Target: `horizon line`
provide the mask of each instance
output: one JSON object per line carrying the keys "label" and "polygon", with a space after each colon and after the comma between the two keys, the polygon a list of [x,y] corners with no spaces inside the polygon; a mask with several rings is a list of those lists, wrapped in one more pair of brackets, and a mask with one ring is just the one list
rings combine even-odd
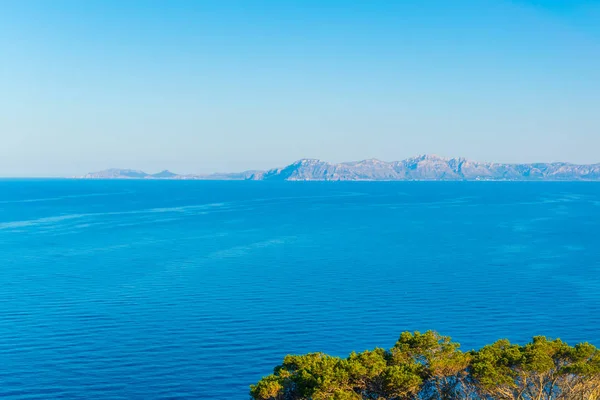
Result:
{"label": "horizon line", "polygon": [[514,165],[559,164],[563,164],[575,166],[598,166],[600,162],[586,163],[577,163],[566,161],[553,161],[547,162],[543,161],[529,162],[510,162],[480,161],[464,157],[446,157],[435,154],[430,154],[425,153],[405,158],[387,161],[374,157],[347,161],[333,162],[318,158],[304,157],[282,166],[263,169],[247,169],[228,172],[220,171],[201,173],[176,173],[167,168],[163,168],[154,173],[148,173],[144,169],[132,168],[109,167],[104,169],[88,171],[82,175],[75,174],[61,175],[0,175],[0,179],[76,179],[80,178],[85,179],[86,175],[104,172],[113,170],[118,171],[129,171],[142,173],[148,175],[154,175],[165,172],[168,172],[178,176],[199,176],[203,177],[222,174],[226,175],[253,172],[265,172],[273,170],[282,169],[302,162],[309,161],[325,163],[331,165],[348,164],[359,163],[369,161],[375,161],[385,163],[393,163],[419,159],[429,159],[445,161],[450,161],[454,160],[471,162],[480,164],[505,165],[516,166]]}

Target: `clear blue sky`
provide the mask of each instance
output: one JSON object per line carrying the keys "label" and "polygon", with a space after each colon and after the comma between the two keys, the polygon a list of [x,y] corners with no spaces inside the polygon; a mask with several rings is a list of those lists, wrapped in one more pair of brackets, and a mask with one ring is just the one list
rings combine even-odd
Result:
{"label": "clear blue sky", "polygon": [[339,161],[374,158],[395,160],[426,153],[502,162],[565,161],[584,163],[600,162],[600,0],[565,0],[309,0],[297,1],[275,0],[171,0],[167,1],[93,0],[0,0],[0,176],[52,176],[78,174],[110,167],[137,168],[153,172],[165,168],[182,173],[259,169],[284,165],[303,157]]}

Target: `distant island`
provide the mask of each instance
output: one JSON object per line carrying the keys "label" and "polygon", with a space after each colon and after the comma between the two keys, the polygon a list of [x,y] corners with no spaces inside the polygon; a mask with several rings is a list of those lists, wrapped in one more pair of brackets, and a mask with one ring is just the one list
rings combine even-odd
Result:
{"label": "distant island", "polygon": [[264,171],[247,171],[236,173],[222,173],[202,175],[181,175],[166,170],[153,174],[131,169],[110,169],[98,172],[89,173],[79,178],[90,179],[167,179],[190,180],[275,180],[298,181],[600,181],[600,163],[588,165],[580,165],[562,162],[546,163],[510,164],[471,161],[463,158],[445,158],[433,155],[423,155],[399,161],[387,162],[375,159],[351,162],[331,163],[315,159],[302,159],[282,168],[277,168]]}

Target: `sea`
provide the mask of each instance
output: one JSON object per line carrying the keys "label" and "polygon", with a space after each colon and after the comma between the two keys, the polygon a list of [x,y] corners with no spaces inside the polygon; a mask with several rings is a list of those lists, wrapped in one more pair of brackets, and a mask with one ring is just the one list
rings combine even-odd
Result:
{"label": "sea", "polygon": [[296,182],[112,180],[30,180],[0,179],[0,399],[249,399],[249,385],[272,372],[285,355],[320,351],[343,357],[354,351],[393,346],[401,332],[435,330],[460,342],[463,350],[475,349],[503,337],[522,345],[538,334],[574,343],[588,341],[600,347],[600,182]]}

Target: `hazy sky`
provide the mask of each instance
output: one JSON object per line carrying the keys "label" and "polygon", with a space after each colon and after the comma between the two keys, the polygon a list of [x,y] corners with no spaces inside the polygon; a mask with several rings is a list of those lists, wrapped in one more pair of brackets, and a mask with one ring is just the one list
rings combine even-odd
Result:
{"label": "hazy sky", "polygon": [[113,167],[144,169],[151,173],[166,168],[182,173],[258,169],[281,166],[303,157],[340,161],[374,158],[395,160],[426,153],[502,162],[551,161],[600,162],[600,0],[301,0],[188,0],[151,1],[97,0],[0,0],[0,176],[49,176],[78,174]]}

